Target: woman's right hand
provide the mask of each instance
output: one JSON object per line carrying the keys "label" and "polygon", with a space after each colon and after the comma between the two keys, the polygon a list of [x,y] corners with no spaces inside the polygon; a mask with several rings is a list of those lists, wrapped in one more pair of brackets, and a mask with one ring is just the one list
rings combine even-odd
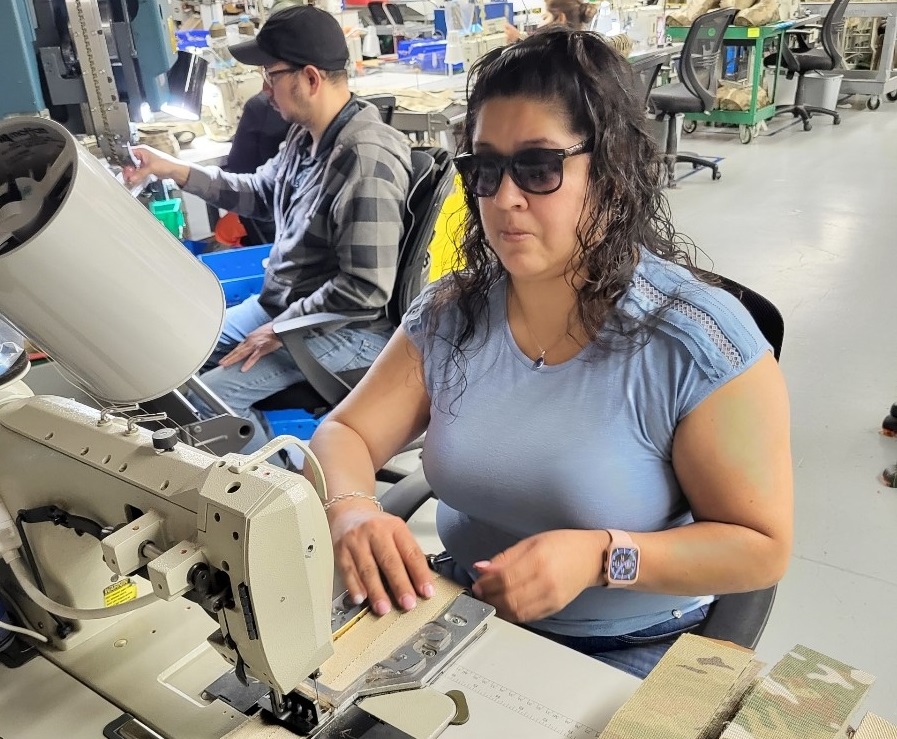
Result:
{"label": "woman's right hand", "polygon": [[434,594],[433,575],[420,548],[406,523],[399,517],[376,510],[368,503],[346,501],[338,504],[330,515],[330,525],[336,563],[352,602],[359,604],[367,599],[376,615],[384,615],[391,610],[390,593],[397,604],[405,611],[415,608],[418,595],[428,599]]}
{"label": "woman's right hand", "polygon": [[134,166],[128,165],[123,168],[124,181],[130,186],[141,184],[151,176],[155,176],[160,179],[173,179],[180,188],[186,183],[190,170],[189,164],[166,153],[144,146],[136,146],[131,148],[131,153],[135,162]]}

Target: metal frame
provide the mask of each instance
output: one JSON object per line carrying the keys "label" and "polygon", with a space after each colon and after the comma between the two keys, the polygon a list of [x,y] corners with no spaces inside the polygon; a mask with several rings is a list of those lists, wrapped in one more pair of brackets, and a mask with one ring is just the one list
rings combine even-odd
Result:
{"label": "metal frame", "polygon": [[[845,9],[845,17],[885,18],[885,32],[877,70],[856,70],[839,67],[831,71],[842,75],[841,92],[845,94],[858,94],[871,96],[868,107],[875,110],[880,102],[880,96],[897,94],[897,69],[894,69],[894,53],[897,46],[897,2],[850,2]],[[816,13],[824,14],[831,8],[832,3],[812,3],[802,3],[802,7]]]}

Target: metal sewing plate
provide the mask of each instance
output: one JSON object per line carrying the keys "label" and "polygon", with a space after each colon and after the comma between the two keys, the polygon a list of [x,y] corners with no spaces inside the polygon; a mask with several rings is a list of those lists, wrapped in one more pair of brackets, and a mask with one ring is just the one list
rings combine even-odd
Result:
{"label": "metal sewing plate", "polygon": [[[495,608],[462,593],[435,618],[426,624],[401,647],[370,669],[348,688],[341,691],[333,690],[320,681],[308,681],[299,688],[330,706],[339,707],[362,696],[422,687],[436,679],[468,645],[484,632],[487,619],[495,613]],[[340,608],[341,613],[334,612],[334,624],[344,624],[351,619],[351,609]]]}

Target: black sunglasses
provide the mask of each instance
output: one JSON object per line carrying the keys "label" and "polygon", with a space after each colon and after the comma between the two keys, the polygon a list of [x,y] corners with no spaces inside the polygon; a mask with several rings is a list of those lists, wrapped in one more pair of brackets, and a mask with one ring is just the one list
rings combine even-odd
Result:
{"label": "black sunglasses", "polygon": [[453,161],[467,188],[477,197],[492,197],[498,192],[504,173],[508,172],[513,182],[523,191],[532,194],[549,194],[558,190],[563,182],[564,159],[588,152],[593,142],[589,139],[564,149],[533,148],[520,151],[510,156],[466,153],[456,156]]}

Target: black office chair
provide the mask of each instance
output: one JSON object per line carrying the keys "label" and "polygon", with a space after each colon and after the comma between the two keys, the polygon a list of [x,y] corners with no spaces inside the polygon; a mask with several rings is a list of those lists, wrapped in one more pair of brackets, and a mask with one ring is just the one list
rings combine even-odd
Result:
{"label": "black office chair", "polygon": [[666,149],[664,159],[666,165],[668,186],[675,187],[675,165],[679,162],[691,163],[695,167],[711,168],[713,180],[718,180],[721,176],[718,164],[711,160],[678,152],[676,115],[680,113],[709,113],[715,105],[719,75],[719,59],[725,33],[738,11],[731,8],[711,11],[695,19],[685,40],[679,64],[679,82],[661,86],[652,91],[649,97],[649,108],[661,119],[667,119]]}
{"label": "black office chair", "polygon": [[[398,271],[392,297],[386,308],[387,318],[397,328],[405,311],[427,281],[429,262],[428,248],[435,231],[435,223],[443,203],[451,189],[454,171],[449,152],[436,147],[412,150],[412,171],[404,221],[404,232],[400,246]],[[323,366],[307,349],[304,339],[312,331],[330,331],[378,317],[378,312],[360,313],[351,316],[328,313],[313,314],[277,324],[275,329],[307,379],[273,395],[256,404],[258,411],[300,409],[320,416],[341,400],[366,372],[365,368],[334,374]],[[213,417],[206,418],[180,389],[141,405],[141,413],[164,412],[168,418],[162,423],[151,422],[146,425],[154,430],[161,425],[182,429],[182,441],[220,455],[240,450],[252,438],[253,428],[248,420],[238,416],[202,382],[201,376],[194,375],[185,385],[213,411]],[[395,482],[402,475],[392,475],[387,471],[381,476],[385,482]]]}
{"label": "black office chair", "polygon": [[383,94],[381,95],[374,95],[360,96],[361,99],[376,106],[380,112],[381,118],[386,125],[391,125],[394,112],[397,105],[396,95],[389,95]]}
{"label": "black office chair", "polygon": [[[442,205],[451,190],[454,170],[449,152],[437,147],[412,150],[412,175],[404,222],[404,233],[400,247],[397,277],[392,296],[386,307],[387,318],[394,327],[398,327],[407,308],[426,283],[429,266],[428,248],[435,232],[435,224]],[[300,408],[316,414],[326,412],[346,396],[366,372],[364,368],[338,373],[330,372],[309,350],[304,340],[313,332],[332,331],[378,317],[376,312],[360,312],[354,315],[327,313],[311,314],[275,324],[274,329],[290,352],[306,379],[256,404],[256,408],[263,411]]]}
{"label": "black office chair", "polygon": [[641,92],[646,105],[662,68],[666,62],[668,54],[660,52],[660,53],[647,54],[640,57],[631,63],[630,67],[635,77],[635,83]]}
{"label": "black office chair", "polygon": [[[830,71],[840,66],[843,60],[839,46],[846,8],[849,0],[835,0],[824,19],[820,31],[821,46],[811,46],[807,40],[808,28],[800,27],[786,33],[786,39],[796,43],[793,48],[784,42],[781,51],[781,63],[787,71],[787,78],[792,79],[794,75],[798,75],[794,104],[777,106],[775,116],[788,113],[802,119],[804,131],[809,131],[812,127],[810,120],[815,113],[832,116],[833,125],[839,125],[841,121],[839,113],[833,110],[817,106],[809,106],[804,103],[805,73],[812,71]],[[765,65],[774,67],[777,61],[775,53],[764,58]]]}
{"label": "black office chair", "polygon": [[[723,595],[712,604],[707,617],[694,632],[706,637],[729,641],[751,649],[755,648],[766,625],[774,602],[776,585],[762,590]],[[784,321],[778,309],[766,298],[730,279],[710,273],[704,273],[716,280],[718,285],[738,298],[751,315],[761,332],[772,347],[776,361],[780,356],[784,333]],[[426,480],[422,469],[418,469],[395,484],[379,498],[384,510],[407,521],[434,494]]]}

